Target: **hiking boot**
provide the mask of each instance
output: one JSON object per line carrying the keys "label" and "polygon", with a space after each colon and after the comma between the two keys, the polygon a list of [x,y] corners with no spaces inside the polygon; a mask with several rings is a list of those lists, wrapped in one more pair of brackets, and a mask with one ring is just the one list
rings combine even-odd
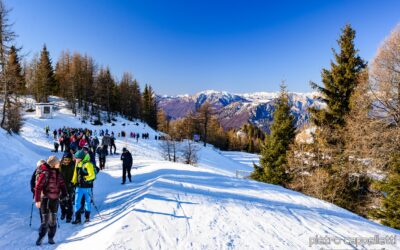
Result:
{"label": "hiking boot", "polygon": [[85,215],[85,223],[90,222],[90,212],[87,212],[86,210]]}
{"label": "hiking boot", "polygon": [[55,245],[55,242],[53,238],[48,238],[48,243],[53,245],[54,243]]}
{"label": "hiking boot", "polygon": [[81,213],[80,212],[76,212],[75,215],[75,220],[71,223],[74,224],[80,224],[81,222]]}
{"label": "hiking boot", "polygon": [[69,217],[66,219],[66,223],[70,223],[72,219]]}
{"label": "hiking boot", "polygon": [[126,183],[124,182],[120,183],[123,185]]}
{"label": "hiking boot", "polygon": [[36,245],[39,246],[42,244],[43,239],[45,235],[41,236],[40,234],[36,242]]}

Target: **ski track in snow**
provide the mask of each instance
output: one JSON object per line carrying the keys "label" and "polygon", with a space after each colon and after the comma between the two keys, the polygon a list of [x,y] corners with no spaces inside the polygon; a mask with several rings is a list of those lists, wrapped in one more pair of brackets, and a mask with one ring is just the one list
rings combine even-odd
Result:
{"label": "ski track in snow", "polygon": [[[198,167],[164,161],[161,156],[158,141],[152,140],[156,132],[141,124],[130,126],[134,132],[150,132],[150,140],[144,141],[139,138],[139,143],[131,139],[123,140],[117,139],[117,151],[126,146],[132,153],[134,159],[132,173],[134,182],[121,186],[121,162],[118,155],[107,157],[106,170],[98,174],[94,189],[94,200],[101,213],[99,215],[92,205],[92,218],[90,223],[79,225],[67,224],[61,220],[55,239],[57,244],[53,246],[48,244],[46,238],[41,249],[221,249],[319,249],[324,246],[309,246],[309,238],[317,235],[324,236],[349,237],[382,235],[395,235],[400,236],[400,232],[365,219],[333,205],[281,187],[233,177],[237,169],[251,171],[253,162],[258,161],[258,156],[239,152],[221,152],[210,147],[202,148],[200,154],[201,160]],[[34,208],[32,227],[28,226],[32,197],[29,188],[29,181],[37,160],[51,156],[52,140],[44,135],[44,126],[49,125],[51,129],[65,126],[98,128],[87,124],[83,124],[67,110],[62,108],[52,120],[40,120],[31,115],[25,115],[26,120],[21,136],[9,136],[0,130],[0,160],[3,170],[0,174],[0,249],[39,249],[34,244],[36,239],[39,222],[38,210]],[[126,128],[121,123],[134,123],[119,118],[115,126],[102,126],[115,133]],[[371,249],[371,247],[340,245],[342,249]],[[399,249],[399,244],[395,246],[385,245],[386,249]]]}

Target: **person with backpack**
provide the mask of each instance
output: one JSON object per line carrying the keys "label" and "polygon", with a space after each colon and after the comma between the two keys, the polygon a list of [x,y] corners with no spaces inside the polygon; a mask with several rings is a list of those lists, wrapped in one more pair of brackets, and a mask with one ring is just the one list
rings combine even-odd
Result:
{"label": "person with backpack", "polygon": [[[108,148],[111,144],[111,139],[109,134],[107,133],[103,136],[102,141],[102,145],[107,147],[106,148],[108,151]],[[110,152],[111,154],[111,149]]]}
{"label": "person with backpack", "polygon": [[81,149],[87,144],[88,144],[88,142],[85,135],[82,135],[81,140],[80,138],[78,146],[80,150]]}
{"label": "person with backpack", "polygon": [[[46,162],[46,161],[42,159],[37,162],[36,167],[31,177],[30,185],[32,194],[33,196],[33,200],[34,202],[35,194],[35,190],[36,182],[38,175],[39,172],[37,171],[40,171],[40,166]],[[39,207],[39,213],[41,223],[42,221],[42,215]]]}
{"label": "person with backpack", "polygon": [[121,159],[123,163],[123,167],[122,182],[121,184],[125,184],[126,180],[126,175],[128,175],[129,182],[131,182],[131,168],[133,164],[132,156],[130,152],[124,147],[122,151],[124,152],[121,155]]}
{"label": "person with backpack", "polygon": [[99,158],[99,164],[100,170],[106,169],[105,168],[106,159],[107,153],[107,146],[105,145],[100,146],[102,147],[97,148],[97,152],[96,153],[98,154]]}
{"label": "person with backpack", "polygon": [[59,203],[60,193],[62,198],[66,197],[68,199],[67,189],[59,169],[60,160],[55,156],[50,156],[47,161],[48,162],[42,164],[37,172],[37,179],[35,187],[35,196],[36,207],[40,209],[42,216],[42,221],[39,230],[39,236],[36,242],[36,245],[41,245],[44,237],[48,234],[48,244],[55,244],[54,239],[57,227],[57,212]]}
{"label": "person with backpack", "polygon": [[81,204],[81,201],[84,196],[85,199],[85,209],[84,207],[85,215],[85,222],[89,222],[90,218],[91,206],[91,198],[90,194],[93,187],[93,182],[95,179],[96,175],[94,167],[90,160],[89,154],[85,154],[84,150],[78,150],[74,155],[76,163],[74,174],[72,179],[72,183],[76,186],[75,193],[75,203],[74,207],[75,213],[75,219],[72,224],[81,224],[81,215],[83,212],[83,208]]}
{"label": "person with backpack", "polygon": [[99,141],[97,136],[95,135],[90,142],[90,146],[91,146],[93,152],[97,152],[97,147],[98,147],[100,142]]}
{"label": "person with backpack", "polygon": [[96,161],[95,154],[91,149],[87,143],[82,149],[84,150],[85,154],[89,154],[91,163],[92,163],[95,169],[96,173],[98,173],[100,169],[97,166]]}
{"label": "person with backpack", "polygon": [[60,170],[67,188],[68,195],[69,199],[65,199],[61,200],[61,220],[64,220],[66,217],[66,223],[70,223],[72,219],[73,211],[73,200],[75,191],[72,182],[71,182],[73,177],[75,165],[75,163],[73,160],[72,154],[69,152],[65,152],[63,156],[61,161]]}

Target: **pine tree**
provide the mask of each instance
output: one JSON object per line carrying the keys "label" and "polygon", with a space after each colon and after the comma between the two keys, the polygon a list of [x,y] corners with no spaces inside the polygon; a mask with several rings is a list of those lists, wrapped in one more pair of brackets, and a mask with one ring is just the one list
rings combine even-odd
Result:
{"label": "pine tree", "polygon": [[152,94],[150,94],[148,85],[146,84],[142,95],[143,99],[143,103],[142,116],[144,122],[149,123],[150,119],[150,97],[151,99],[150,95]]}
{"label": "pine tree", "polygon": [[153,129],[157,129],[158,123],[157,119],[158,109],[157,105],[156,96],[151,86],[149,86],[150,100],[149,99],[150,103],[149,105],[150,107],[150,115],[149,126],[153,128]]}
{"label": "pine tree", "polygon": [[115,84],[114,80],[108,67],[105,69],[100,69],[95,82],[95,98],[96,102],[99,107],[97,111],[98,116],[100,117],[100,108],[104,108],[107,112],[107,121],[111,123],[111,118],[110,114],[112,110],[111,111],[112,94]]}
{"label": "pine tree", "polygon": [[260,160],[261,166],[254,165],[255,170],[252,174],[252,178],[261,181],[274,184],[284,185],[289,181],[289,177],[285,170],[287,162],[287,157],[286,155],[290,145],[294,141],[295,133],[294,118],[290,111],[288,96],[284,85],[282,85],[279,98],[277,99],[276,108],[273,115],[273,122],[271,126],[271,131],[269,135],[268,134],[262,147],[261,158]]}
{"label": "pine tree", "polygon": [[400,230],[400,194],[399,190],[400,184],[400,154],[396,154],[398,155],[392,157],[392,161],[390,164],[390,171],[388,176],[386,180],[382,182],[379,186],[381,191],[385,193],[381,203],[381,207],[377,208],[373,214],[376,218],[380,219],[383,224]]}
{"label": "pine tree", "polygon": [[143,94],[143,104],[142,117],[144,121],[145,122],[151,127],[154,129],[157,129],[157,116],[158,110],[157,105],[156,98],[151,86],[146,84]]}
{"label": "pine tree", "polygon": [[36,86],[35,91],[36,89],[35,97],[38,102],[47,102],[49,95],[55,94],[59,91],[59,87],[54,78],[54,73],[49,54],[47,50],[46,45],[44,45],[40,57],[35,79],[36,80],[35,84]]}
{"label": "pine tree", "polygon": [[3,95],[3,105],[1,122],[0,126],[5,129],[5,123],[8,110],[10,107],[9,99],[10,101],[10,92],[13,91],[9,85],[9,80],[7,80],[6,71],[7,61],[7,57],[10,51],[10,46],[14,40],[16,36],[15,32],[11,30],[12,25],[9,22],[9,18],[8,18],[10,10],[6,8],[6,7],[2,0],[0,0],[0,85],[1,91]]}
{"label": "pine tree", "polygon": [[133,80],[131,87],[130,85],[130,90],[132,94],[132,98],[130,104],[130,105],[132,108],[131,112],[132,112],[131,116],[136,119],[141,119],[142,117],[142,109],[143,103],[142,96],[139,84],[138,83],[136,80]]}
{"label": "pine tree", "polygon": [[205,102],[198,110],[198,121],[200,122],[201,126],[201,132],[203,141],[203,145],[205,148],[208,142],[208,133],[210,120],[212,116],[212,110],[211,105],[207,102]]}
{"label": "pine tree", "polygon": [[319,86],[315,83],[311,82],[311,86],[316,89],[321,93],[321,100],[328,105],[325,109],[310,109],[312,115],[311,117],[314,123],[318,126],[328,126],[333,127],[337,126],[342,127],[345,123],[345,115],[350,111],[350,98],[356,85],[358,75],[366,67],[366,63],[357,55],[358,51],[355,49],[354,40],[356,32],[352,29],[350,25],[346,25],[342,30],[342,34],[337,42],[340,48],[340,52],[338,53],[333,49],[334,58],[336,62],[331,62],[331,70],[323,69],[321,74],[323,86]]}
{"label": "pine tree", "polygon": [[168,134],[169,133],[170,121],[167,116],[164,110],[163,109],[159,109],[157,116],[158,123],[157,130]]}
{"label": "pine tree", "polygon": [[13,46],[11,46],[8,61],[5,70],[5,79],[7,83],[9,90],[7,95],[7,99],[5,99],[5,108],[6,112],[4,114],[2,124],[3,128],[10,132],[19,133],[22,126],[22,116],[20,110],[20,104],[18,98],[25,90],[25,82],[21,67],[17,53],[17,49]]}
{"label": "pine tree", "polygon": [[6,77],[9,82],[10,86],[10,89],[11,93],[14,93],[18,95],[23,95],[25,92],[25,80],[23,74],[22,68],[20,62],[20,60],[17,54],[17,50],[15,46],[11,46],[9,54],[9,56],[6,68]]}

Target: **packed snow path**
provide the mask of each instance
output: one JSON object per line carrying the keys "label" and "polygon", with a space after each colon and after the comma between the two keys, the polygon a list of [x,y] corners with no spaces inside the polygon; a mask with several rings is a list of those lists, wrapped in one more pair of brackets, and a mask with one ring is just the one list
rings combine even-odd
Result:
{"label": "packed snow path", "polygon": [[[235,157],[230,157],[224,152],[220,153],[210,148],[202,149],[200,167],[168,162],[161,158],[158,141],[152,140],[145,141],[117,140],[117,148],[119,152],[126,145],[134,157],[133,182],[126,185],[121,185],[121,163],[118,155],[107,158],[106,169],[99,174],[95,183],[94,200],[101,213],[99,215],[93,207],[91,223],[79,225],[67,224],[62,220],[54,241],[58,244],[50,246],[45,239],[42,249],[218,249],[319,249],[323,247],[331,248],[364,249],[359,245],[352,244],[342,245],[315,245],[315,236],[336,237],[340,239],[351,237],[400,236],[400,232],[367,220],[331,204],[280,187],[232,177],[241,160],[240,153],[235,153]],[[51,128],[66,126],[83,127],[79,122],[65,111],[51,120],[40,120],[28,115],[22,136],[8,136],[2,130],[0,136],[0,145],[2,168],[0,182],[0,249],[39,249],[34,245],[39,224],[38,210],[34,209],[32,228],[28,227],[31,202],[31,194],[29,190],[29,179],[37,160],[50,155],[51,141],[45,137],[43,129],[49,122]],[[400,245],[367,245],[365,249],[384,247],[388,249],[398,249]],[[122,128],[119,123],[109,128],[115,131]],[[144,127],[152,135],[156,132]],[[250,157],[245,153],[242,158]]]}

